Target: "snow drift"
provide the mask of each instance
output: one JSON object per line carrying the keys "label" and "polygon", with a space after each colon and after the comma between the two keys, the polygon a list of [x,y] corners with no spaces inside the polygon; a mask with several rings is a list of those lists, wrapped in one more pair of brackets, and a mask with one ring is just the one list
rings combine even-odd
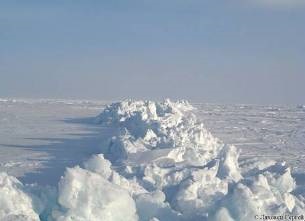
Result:
{"label": "snow drift", "polygon": [[[124,221],[164,221],[177,220],[185,221],[210,220],[216,221],[231,220],[242,221],[255,220],[255,216],[266,215],[282,215],[286,214],[299,215],[305,213],[304,197],[295,194],[296,185],[288,166],[282,162],[256,162],[250,163],[245,167],[241,167],[238,162],[239,152],[234,146],[225,144],[210,134],[202,123],[198,121],[191,105],[185,101],[173,102],[166,100],[162,102],[140,101],[125,101],[109,105],[96,119],[97,123],[108,130],[109,138],[102,146],[101,154],[93,156],[81,165],[67,169],[58,186],[58,190],[50,194],[44,194],[44,199],[30,186],[23,186],[17,179],[0,173],[0,220],[19,220],[34,221],[38,220],[61,221]],[[17,205],[14,201],[21,202]]]}

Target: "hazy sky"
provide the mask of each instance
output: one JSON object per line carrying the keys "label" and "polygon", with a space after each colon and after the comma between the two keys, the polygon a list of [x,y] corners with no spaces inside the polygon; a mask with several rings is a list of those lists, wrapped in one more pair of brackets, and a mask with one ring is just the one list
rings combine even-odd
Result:
{"label": "hazy sky", "polygon": [[0,97],[87,98],[91,99],[114,100],[125,98],[161,99],[166,97],[189,99],[193,101],[224,103],[305,103],[305,0],[137,0],[82,0],[35,0],[0,0]]}

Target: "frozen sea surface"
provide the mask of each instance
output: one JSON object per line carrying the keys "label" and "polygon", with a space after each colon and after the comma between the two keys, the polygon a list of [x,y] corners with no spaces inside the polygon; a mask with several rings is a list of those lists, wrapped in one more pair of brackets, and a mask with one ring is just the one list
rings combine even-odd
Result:
{"label": "frozen sea surface", "polygon": [[232,144],[242,149],[241,159],[258,158],[265,158],[279,160],[286,160],[296,173],[304,171],[305,165],[305,109],[303,105],[289,106],[282,106],[268,105],[264,106],[252,105],[230,105],[208,104],[196,104],[198,114],[206,126],[215,136],[220,138],[227,143]]}
{"label": "frozen sea surface", "polygon": [[78,164],[93,154],[98,152],[97,147],[100,138],[98,131],[101,131],[92,122],[92,118],[104,108],[104,102],[71,101],[49,100],[18,100],[2,99],[0,102],[0,171],[6,171],[8,174],[16,176],[26,183],[37,182],[41,184],[52,184],[57,185],[59,177],[63,174],[65,167]]}
{"label": "frozen sea surface", "polygon": [[[34,183],[56,185],[65,168],[79,164],[92,155],[100,152],[100,144],[103,139],[102,129],[94,123],[93,118],[99,114],[109,102],[91,101],[45,100],[33,100],[25,99],[21,100],[5,99],[0,99],[0,171],[4,171],[11,175],[17,176],[23,183]],[[241,165],[248,160],[255,158],[266,158],[287,161],[295,173],[302,173],[305,168],[305,107],[301,105],[297,106],[279,106],[269,105],[263,106],[249,105],[195,104],[197,115],[211,132],[226,143],[233,144],[242,150],[240,159]]]}
{"label": "frozen sea surface", "polygon": [[[304,149],[304,106],[289,107],[279,106],[270,106],[195,104],[191,105],[186,101],[175,102],[168,100],[162,102],[125,100],[105,106],[106,102],[54,100],[11,100],[2,99],[0,115],[1,119],[0,186],[0,220],[47,221],[68,221],[76,219],[80,221],[159,221],[177,220],[182,221],[221,221],[225,220],[248,221],[261,214],[280,215],[299,215],[305,213],[305,193],[303,153]],[[295,179],[291,176],[291,166],[293,170]],[[238,150],[236,145],[242,152],[241,158]],[[41,185],[28,185],[35,182]]]}

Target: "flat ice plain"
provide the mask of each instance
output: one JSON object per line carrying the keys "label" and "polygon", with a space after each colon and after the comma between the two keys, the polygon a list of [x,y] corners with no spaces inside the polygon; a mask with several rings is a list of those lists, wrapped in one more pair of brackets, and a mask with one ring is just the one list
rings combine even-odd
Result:
{"label": "flat ice plain", "polygon": [[[103,133],[103,127],[96,124],[96,118],[110,102],[61,100],[0,99],[0,170],[18,178],[24,184],[37,183],[41,186],[50,185],[56,187],[66,167],[72,167],[81,164],[93,155],[101,152],[101,145],[108,132]],[[198,119],[213,136],[219,138],[226,144],[232,144],[241,150],[238,166],[245,167],[255,160],[262,161],[268,160],[285,161],[292,169],[293,176],[299,185],[303,185],[305,166],[305,106],[301,105],[293,106],[285,106],[267,105],[263,106],[253,105],[233,105],[203,104],[191,104],[196,108],[194,112]],[[154,217],[146,217],[142,214],[138,214],[142,220],[162,220],[162,217],[181,217],[176,214],[168,214],[166,205],[162,205],[165,215],[160,212]],[[233,215],[221,208],[212,219],[219,220],[229,220]],[[74,220],[71,215],[59,212],[53,216],[55,220]],[[69,174],[64,175],[68,177],[76,174],[87,179],[82,170],[76,169]],[[185,204],[174,203],[170,205],[187,211],[189,205],[185,201]],[[91,164],[95,164],[95,159],[91,159],[86,168],[92,168]],[[158,195],[150,198],[157,201],[164,196],[153,193]],[[69,179],[62,181],[62,186],[69,185]],[[139,200],[145,204],[150,200],[144,198]],[[188,220],[201,220],[201,217],[194,217]],[[291,199],[285,195],[285,202]],[[118,217],[107,220],[121,220]],[[136,220],[137,218],[130,216],[130,220]],[[93,218],[86,221],[94,221],[97,219]],[[126,202],[130,200],[126,194]],[[68,203],[62,199],[62,204]],[[78,221],[87,219],[74,219]],[[120,192],[116,188],[114,192]],[[292,206],[291,202],[286,204]],[[236,215],[234,220],[238,220]],[[183,220],[187,220],[184,216]]]}

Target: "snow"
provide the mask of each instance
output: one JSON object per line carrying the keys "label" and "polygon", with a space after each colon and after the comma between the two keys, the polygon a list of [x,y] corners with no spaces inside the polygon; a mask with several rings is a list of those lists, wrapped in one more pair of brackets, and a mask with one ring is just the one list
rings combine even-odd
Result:
{"label": "snow", "polygon": [[[193,221],[201,220],[214,221],[233,220],[240,221],[253,220],[256,215],[282,215],[286,214],[299,215],[305,213],[305,207],[302,189],[296,182],[291,173],[291,169],[287,163],[281,161],[250,158],[246,155],[240,160],[240,149],[233,145],[225,143],[211,134],[199,117],[200,111],[186,101],[173,102],[168,99],[162,102],[126,100],[108,105],[92,122],[99,133],[103,134],[98,141],[98,148],[94,148],[97,153],[92,152],[91,156],[86,155],[75,164],[66,169],[56,188],[26,184],[23,184],[15,178],[4,173],[0,174],[0,220],[96,221],[94,220],[117,221],[123,220],[132,221],[166,221],[170,220]],[[273,107],[266,107],[267,114],[275,115],[283,108]],[[262,125],[269,123],[265,119]],[[4,104],[11,101],[3,100]],[[244,106],[243,110],[250,107]],[[300,137],[300,133],[295,134]]]}
{"label": "snow", "polygon": [[35,197],[26,192],[25,188],[22,183],[19,182],[15,177],[9,176],[5,173],[0,173],[0,221],[36,221],[40,220],[38,215],[39,211],[34,204]]}
{"label": "snow", "polygon": [[171,159],[182,162],[186,160],[190,164],[204,165],[215,156],[223,144],[219,140],[215,138],[205,129],[201,123],[197,122],[196,116],[190,111],[195,108],[185,101],[174,103],[169,100],[163,102],[157,103],[149,101],[139,101],[135,102],[129,101],[114,104],[107,107],[103,113],[99,115],[97,121],[102,123],[111,127],[117,128],[109,145],[108,154],[112,160],[121,161],[126,159],[130,153],[135,153],[158,149],[167,148],[173,149],[169,154]]}
{"label": "snow", "polygon": [[130,196],[127,191],[112,183],[107,180],[100,175],[78,167],[66,170],[65,176],[61,180],[59,184],[59,191],[58,202],[63,212],[57,210],[53,211],[53,218],[58,221],[88,221],[86,220],[95,221],[105,220],[114,221],[133,221],[137,220],[136,210],[134,201]]}

